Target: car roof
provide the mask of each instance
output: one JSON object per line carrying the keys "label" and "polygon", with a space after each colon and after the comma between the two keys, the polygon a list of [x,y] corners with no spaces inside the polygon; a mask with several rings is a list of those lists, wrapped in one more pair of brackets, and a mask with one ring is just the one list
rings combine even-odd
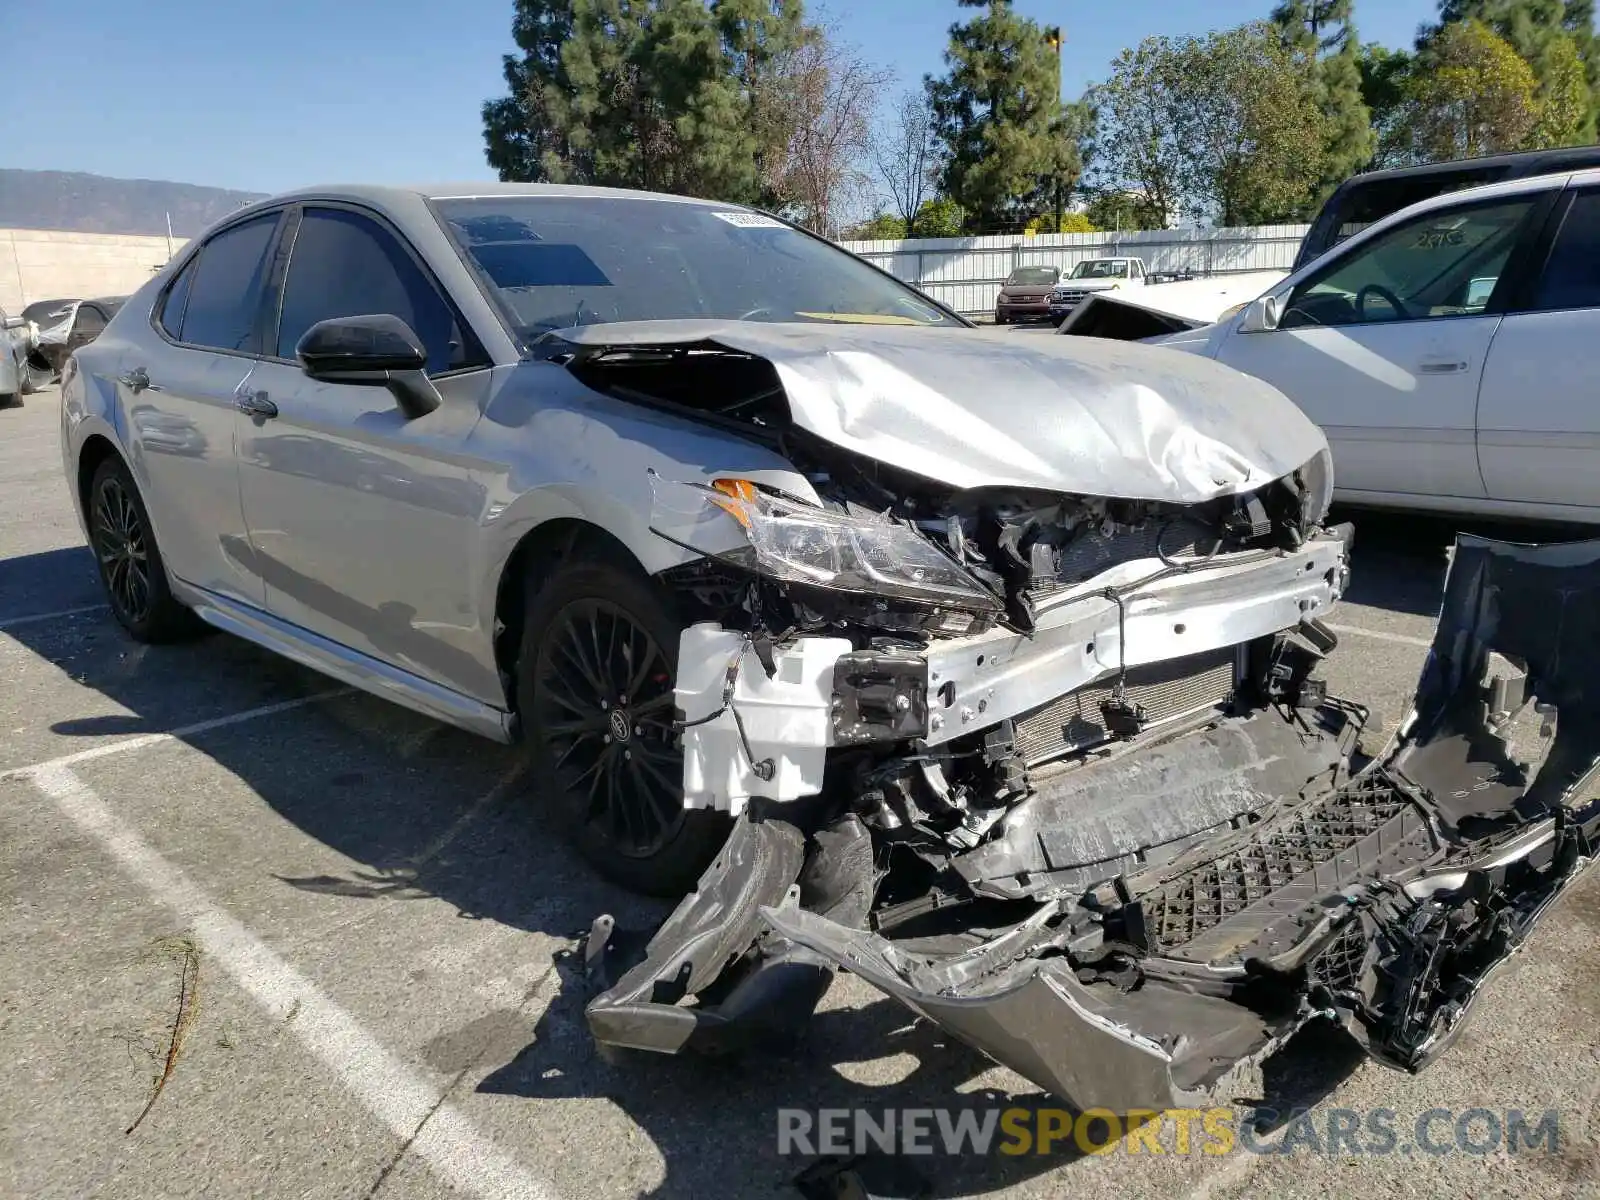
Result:
{"label": "car roof", "polygon": [[[1340,185],[1339,191],[1352,190],[1369,185],[1403,179],[1498,170],[1519,172],[1523,178],[1533,173],[1548,174],[1558,170],[1570,171],[1586,165],[1600,166],[1600,146],[1581,146],[1488,155],[1373,171],[1352,176]],[[1548,169],[1540,170],[1547,163]]]}
{"label": "car roof", "polygon": [[741,205],[673,194],[627,189],[580,185],[469,181],[408,185],[326,184],[303,187],[265,197],[240,209],[229,218],[246,212],[304,200],[343,200],[386,209],[405,206],[418,200],[441,200],[520,197],[553,197],[597,200],[618,199],[645,199],[724,209],[746,207]]}

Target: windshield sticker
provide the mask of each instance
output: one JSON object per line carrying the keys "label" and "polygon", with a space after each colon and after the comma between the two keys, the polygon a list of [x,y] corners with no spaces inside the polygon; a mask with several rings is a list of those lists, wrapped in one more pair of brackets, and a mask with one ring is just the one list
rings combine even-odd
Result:
{"label": "windshield sticker", "polygon": [[785,229],[790,228],[779,220],[759,213],[731,211],[720,211],[710,214],[730,224],[743,228],[764,228]]}

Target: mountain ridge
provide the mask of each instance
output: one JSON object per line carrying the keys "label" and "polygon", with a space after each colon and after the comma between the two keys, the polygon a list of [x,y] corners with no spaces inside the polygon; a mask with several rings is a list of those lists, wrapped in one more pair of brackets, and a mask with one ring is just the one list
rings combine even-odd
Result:
{"label": "mountain ridge", "polygon": [[213,222],[266,194],[160,180],[124,179],[81,172],[0,168],[0,228],[35,229],[75,232],[161,236],[168,232],[167,219],[170,213],[174,237],[191,238]]}

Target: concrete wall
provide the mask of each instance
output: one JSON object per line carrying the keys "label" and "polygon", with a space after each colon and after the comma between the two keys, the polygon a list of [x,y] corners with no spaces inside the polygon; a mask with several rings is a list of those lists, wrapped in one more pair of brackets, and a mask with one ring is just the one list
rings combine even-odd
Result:
{"label": "concrete wall", "polygon": [[[13,314],[26,304],[40,299],[87,298],[130,294],[150,278],[153,272],[168,261],[169,246],[167,238],[42,230],[0,229],[0,307]],[[171,243],[173,253],[185,243],[176,237]]]}
{"label": "concrete wall", "polygon": [[992,311],[1001,283],[1014,268],[1027,265],[1055,265],[1067,269],[1086,259],[1116,256],[1140,257],[1148,271],[1190,270],[1203,275],[1290,269],[1309,225],[1286,225],[1207,230],[1175,230],[1034,236],[1010,235],[960,238],[875,241],[847,241],[840,244],[957,311],[977,316]]}

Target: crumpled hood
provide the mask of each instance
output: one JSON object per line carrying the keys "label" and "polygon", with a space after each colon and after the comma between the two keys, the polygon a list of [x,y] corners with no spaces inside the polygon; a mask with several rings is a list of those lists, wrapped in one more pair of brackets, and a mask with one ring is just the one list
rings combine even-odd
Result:
{"label": "crumpled hood", "polygon": [[1323,433],[1275,388],[1212,361],[1142,345],[1073,338],[1017,339],[1002,331],[869,325],[776,324],[729,321],[666,321],[582,325],[549,336],[580,347],[636,348],[704,343],[761,357],[775,367],[796,425],[836,445],[960,489],[1010,487],[1116,498],[1190,503],[1251,491],[1299,468],[1327,446]]}

